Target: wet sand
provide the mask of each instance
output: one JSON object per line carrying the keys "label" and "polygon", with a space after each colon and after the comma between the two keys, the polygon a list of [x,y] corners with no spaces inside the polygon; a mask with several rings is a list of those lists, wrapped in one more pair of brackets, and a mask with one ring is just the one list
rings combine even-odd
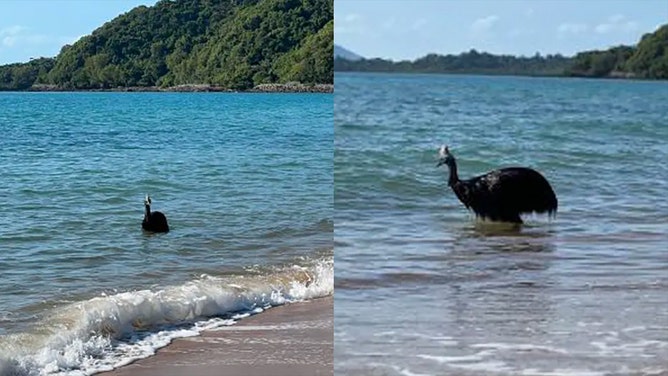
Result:
{"label": "wet sand", "polygon": [[243,319],[234,325],[204,332],[200,336],[178,339],[158,351],[156,355],[109,372],[99,373],[104,376],[116,376],[135,375],[140,376],[221,375],[276,376],[321,375],[333,375],[333,296],[307,302],[290,304],[272,308],[260,314]]}

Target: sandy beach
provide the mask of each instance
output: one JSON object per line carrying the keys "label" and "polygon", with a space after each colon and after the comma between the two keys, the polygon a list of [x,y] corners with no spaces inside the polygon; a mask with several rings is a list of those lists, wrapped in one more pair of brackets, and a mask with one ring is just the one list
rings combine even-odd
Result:
{"label": "sandy beach", "polygon": [[99,373],[98,375],[111,376],[137,375],[141,376],[214,375],[246,375],[250,376],[279,375],[333,375],[333,296],[306,302],[289,304],[269,309],[263,313],[246,318],[231,326],[203,332],[200,336],[178,339],[160,350],[153,356],[109,372]]}

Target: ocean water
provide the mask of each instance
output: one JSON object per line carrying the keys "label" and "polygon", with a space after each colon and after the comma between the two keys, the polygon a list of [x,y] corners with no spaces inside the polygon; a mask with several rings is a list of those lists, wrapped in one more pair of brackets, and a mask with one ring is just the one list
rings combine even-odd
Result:
{"label": "ocean water", "polygon": [[[151,354],[174,338],[195,335],[204,328],[233,324],[237,319],[283,303],[333,294],[333,187],[332,174],[333,136],[332,121],[333,95],[312,94],[82,93],[0,93],[0,306],[0,374],[37,375],[80,375],[111,369]],[[152,195],[152,209],[165,212],[172,230],[166,234],[147,234],[141,230],[144,194]]]}
{"label": "ocean water", "polygon": [[[337,74],[335,100],[335,315],[335,374],[359,375],[668,375],[668,103],[667,82],[437,75]],[[554,188],[560,203],[555,219],[530,214],[521,228],[480,222],[466,210],[447,185],[447,168],[436,168],[438,146],[445,143],[457,158],[460,178],[469,178],[499,167],[528,166],[542,172]]]}

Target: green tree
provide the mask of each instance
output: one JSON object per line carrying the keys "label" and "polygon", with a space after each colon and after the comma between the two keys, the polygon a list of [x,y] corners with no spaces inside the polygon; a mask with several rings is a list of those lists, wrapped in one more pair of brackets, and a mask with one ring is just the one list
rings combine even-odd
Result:
{"label": "green tree", "polygon": [[291,55],[299,73],[292,72],[290,77],[307,82],[331,82],[332,71],[331,50],[319,35],[327,34],[333,20],[333,0],[162,0],[150,7],[140,6],[108,22],[73,44],[64,46],[57,57],[50,60],[50,69],[34,71],[33,66],[14,65],[0,68],[0,89],[26,89],[36,82],[57,85],[64,88],[83,89],[111,88],[121,86],[164,86],[195,83],[218,84],[237,89],[248,89],[259,83],[272,83],[283,79],[276,71],[276,63],[285,55]]}
{"label": "green tree", "polygon": [[668,79],[668,24],[661,27],[651,34],[644,35],[638,45],[636,50],[626,63],[625,68],[640,77],[649,78]]}

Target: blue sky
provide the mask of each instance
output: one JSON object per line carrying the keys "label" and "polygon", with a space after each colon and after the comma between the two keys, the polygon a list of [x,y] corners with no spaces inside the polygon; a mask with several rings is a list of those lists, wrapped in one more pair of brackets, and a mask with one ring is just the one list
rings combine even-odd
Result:
{"label": "blue sky", "polygon": [[583,50],[602,49],[621,44],[635,44],[644,33],[655,31],[659,25],[668,23],[668,0],[490,0],[486,1],[476,0],[335,0],[335,43],[365,57],[379,57],[397,60],[407,59],[412,60],[432,52],[443,54],[457,54],[474,48],[479,51],[530,56],[539,51],[542,55],[559,53],[569,56]]}
{"label": "blue sky", "polygon": [[28,61],[31,57],[50,56],[56,56],[63,44],[71,44],[82,36],[89,34],[107,21],[140,5],[154,5],[157,0],[4,0],[0,0],[0,64]]}

